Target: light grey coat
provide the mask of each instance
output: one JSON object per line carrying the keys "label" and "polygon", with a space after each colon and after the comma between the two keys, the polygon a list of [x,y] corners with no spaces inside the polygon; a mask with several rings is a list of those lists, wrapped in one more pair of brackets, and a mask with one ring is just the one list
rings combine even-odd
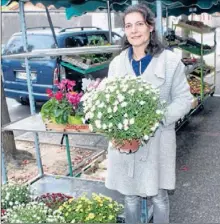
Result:
{"label": "light grey coat", "polygon": [[[158,57],[154,57],[142,75],[143,78],[160,90],[160,94],[161,100],[166,100],[168,105],[163,124],[156,132],[154,137],[150,138],[149,142],[141,147],[136,153],[129,154],[121,153],[113,148],[111,143],[109,143],[108,152],[107,178],[105,184],[107,188],[119,191],[120,192],[125,195],[153,196],[158,194],[158,189],[175,189],[175,181],[176,177],[175,173],[176,159],[176,145],[175,122],[189,112],[193,98],[190,93],[189,86],[186,79],[184,71],[184,66],[178,57],[172,52],[168,50],[164,50]],[[135,74],[128,58],[128,50],[124,50],[121,54],[114,58],[110,65],[108,76],[112,76],[135,75]]]}

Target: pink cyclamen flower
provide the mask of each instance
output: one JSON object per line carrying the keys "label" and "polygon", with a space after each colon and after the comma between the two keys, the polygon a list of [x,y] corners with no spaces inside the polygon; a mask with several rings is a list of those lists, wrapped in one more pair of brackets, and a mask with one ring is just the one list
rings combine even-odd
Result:
{"label": "pink cyclamen flower", "polygon": [[61,101],[63,98],[63,93],[60,91],[59,91],[55,93],[55,96],[56,100]]}
{"label": "pink cyclamen flower", "polygon": [[53,97],[53,91],[50,89],[46,89],[46,92],[50,98]]}
{"label": "pink cyclamen flower", "polygon": [[75,107],[77,107],[81,99],[82,95],[82,93],[70,92],[66,94],[66,97],[69,103],[70,103]]}

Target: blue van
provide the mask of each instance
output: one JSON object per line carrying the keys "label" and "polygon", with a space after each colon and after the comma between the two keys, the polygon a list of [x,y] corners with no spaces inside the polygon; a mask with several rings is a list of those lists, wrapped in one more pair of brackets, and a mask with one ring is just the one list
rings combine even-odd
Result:
{"label": "blue van", "polygon": [[[82,85],[82,74],[64,67],[60,65],[60,57],[46,57],[38,58],[30,58],[29,63],[31,74],[33,90],[33,95],[36,102],[41,101],[47,101],[48,97],[46,93],[46,88],[55,89],[57,84],[61,79],[66,78],[76,81],[78,90],[80,90]],[[13,98],[15,99],[23,105],[28,104],[28,97],[27,80],[24,59],[2,59],[3,83],[6,97]],[[64,48],[86,46],[91,38],[94,40],[94,36],[98,39],[102,38],[104,41],[109,42],[109,34],[108,32],[95,27],[75,27],[71,28],[55,28],[55,32],[59,48]],[[38,28],[32,28],[27,30],[28,46],[28,51],[30,52],[37,49],[44,49],[55,48],[55,43],[50,29],[46,27],[42,27]],[[24,52],[21,32],[12,35],[11,37],[5,46],[3,51],[3,55],[16,54]],[[112,35],[113,44],[120,42],[121,36],[113,32]],[[96,74],[92,74],[97,77],[104,77],[107,73],[107,69],[103,69]]]}

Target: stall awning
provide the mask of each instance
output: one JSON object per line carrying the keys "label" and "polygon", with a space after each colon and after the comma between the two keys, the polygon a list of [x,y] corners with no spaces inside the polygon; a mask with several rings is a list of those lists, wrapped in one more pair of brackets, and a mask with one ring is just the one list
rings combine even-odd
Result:
{"label": "stall awning", "polygon": [[[166,11],[168,11],[168,15],[178,16],[183,14],[188,15],[192,13],[200,14],[205,12],[208,13],[220,12],[220,0],[161,0],[163,4],[163,16],[166,16]],[[73,16],[79,16],[87,12],[92,12],[98,9],[106,9],[107,7],[106,0],[29,0],[34,4],[41,3],[47,6],[54,5],[56,8],[65,7],[66,11],[67,19],[69,19]],[[110,0],[111,10],[118,11],[122,11],[131,4],[132,0]],[[156,0],[142,0],[142,2],[146,2],[153,11],[156,12],[156,3],[155,5]],[[1,5],[9,4],[13,0],[2,0]]]}

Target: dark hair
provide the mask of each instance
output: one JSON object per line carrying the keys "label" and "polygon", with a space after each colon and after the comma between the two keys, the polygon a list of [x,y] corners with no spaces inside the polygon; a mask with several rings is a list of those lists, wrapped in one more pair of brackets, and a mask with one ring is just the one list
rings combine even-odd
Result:
{"label": "dark hair", "polygon": [[[145,4],[141,3],[141,4],[132,5],[127,8],[124,13],[123,20],[124,26],[125,24],[125,18],[128,14],[136,12],[140,13],[143,17],[146,23],[152,26],[153,27],[153,31],[151,33],[150,37],[150,41],[145,51],[147,54],[147,52],[151,54],[153,56],[155,56],[159,54],[164,50],[164,46],[163,45],[158,38],[155,29],[155,17],[153,13]],[[125,34],[123,41],[123,50],[126,49],[132,45],[128,42],[126,35]]]}

